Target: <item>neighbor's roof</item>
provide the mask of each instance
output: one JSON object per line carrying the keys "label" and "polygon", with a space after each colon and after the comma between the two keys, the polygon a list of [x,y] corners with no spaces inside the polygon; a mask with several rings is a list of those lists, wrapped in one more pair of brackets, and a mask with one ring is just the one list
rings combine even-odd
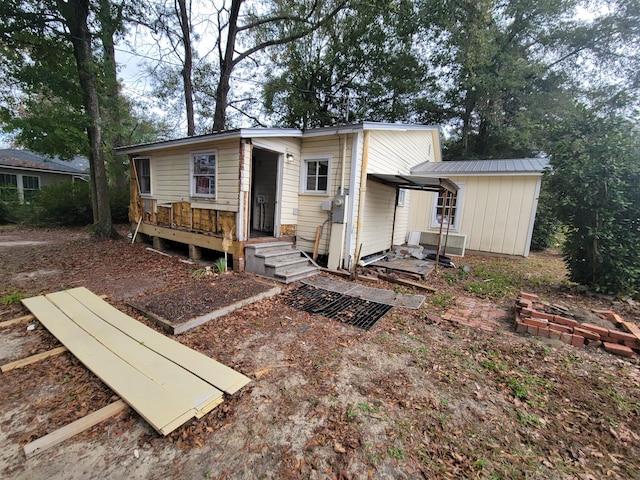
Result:
{"label": "neighbor's roof", "polygon": [[359,123],[322,127],[308,129],[284,128],[243,128],[202,135],[120,147],[116,148],[115,151],[122,154],[131,154],[144,153],[154,150],[187,145],[191,146],[213,141],[232,138],[252,138],[295,137],[299,138],[335,134],[347,134],[365,130],[432,130],[439,131],[439,127],[432,125],[403,124],[395,123],[366,122]]}
{"label": "neighbor's roof", "polygon": [[25,169],[42,171],[46,171],[54,173],[64,173],[76,175],[86,175],[86,172],[70,166],[26,150],[12,149],[0,149],[0,166],[9,167],[19,169]]}
{"label": "neighbor's roof", "polygon": [[549,164],[549,159],[545,158],[526,158],[522,159],[486,160],[454,161],[432,162],[424,162],[410,169],[412,174],[440,174],[448,176],[502,175],[527,174],[529,175],[540,174]]}

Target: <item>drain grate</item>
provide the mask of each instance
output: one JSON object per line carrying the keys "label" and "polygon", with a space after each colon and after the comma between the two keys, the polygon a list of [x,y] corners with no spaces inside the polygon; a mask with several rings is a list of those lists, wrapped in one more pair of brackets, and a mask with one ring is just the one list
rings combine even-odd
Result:
{"label": "drain grate", "polygon": [[340,322],[368,330],[393,307],[389,305],[383,304],[317,288],[310,285],[304,285],[283,295],[284,302],[294,308],[315,314],[319,314]]}

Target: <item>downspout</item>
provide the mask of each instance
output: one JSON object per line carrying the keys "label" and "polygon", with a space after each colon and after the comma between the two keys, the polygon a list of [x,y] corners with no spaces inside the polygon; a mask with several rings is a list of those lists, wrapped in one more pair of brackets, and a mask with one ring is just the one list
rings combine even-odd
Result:
{"label": "downspout", "polygon": [[356,235],[356,251],[358,251],[361,242],[363,223],[363,216],[367,186],[368,151],[369,153],[369,137],[370,133],[367,129],[364,133],[362,161],[360,183],[358,213]]}

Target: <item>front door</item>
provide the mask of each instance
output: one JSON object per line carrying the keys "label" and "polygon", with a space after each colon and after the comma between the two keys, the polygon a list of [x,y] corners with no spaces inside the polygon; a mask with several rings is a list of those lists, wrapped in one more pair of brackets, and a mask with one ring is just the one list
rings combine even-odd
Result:
{"label": "front door", "polygon": [[271,237],[277,234],[277,219],[278,201],[277,197],[278,191],[277,184],[279,160],[281,155],[278,153],[254,147],[253,149],[252,168],[252,175],[250,229],[250,238]]}

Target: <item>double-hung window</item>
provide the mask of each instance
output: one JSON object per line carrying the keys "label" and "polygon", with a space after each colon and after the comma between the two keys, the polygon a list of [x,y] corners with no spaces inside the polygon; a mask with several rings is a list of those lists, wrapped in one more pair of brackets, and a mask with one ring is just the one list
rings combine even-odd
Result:
{"label": "double-hung window", "polygon": [[303,160],[301,175],[301,189],[303,193],[320,193],[327,194],[329,189],[330,158],[325,157],[321,158],[308,158]]}
{"label": "double-hung window", "polygon": [[151,195],[151,179],[150,158],[134,158],[136,172],[140,195]]}
{"label": "double-hung window", "polygon": [[441,223],[445,229],[448,225],[451,231],[458,231],[460,220],[460,213],[459,206],[461,203],[463,188],[459,183],[459,191],[448,196],[448,204],[446,201],[446,192],[441,191],[437,194],[434,193],[434,198],[431,219],[431,228],[439,228]]}
{"label": "double-hung window", "polygon": [[0,200],[5,199],[5,200],[14,199],[18,199],[18,189],[17,174],[0,173]]}
{"label": "double-hung window", "polygon": [[40,184],[39,177],[35,176],[30,176],[24,175],[22,176],[23,190],[23,197],[25,202],[29,202],[40,188]]}
{"label": "double-hung window", "polygon": [[216,192],[216,152],[202,153],[192,154],[192,163],[191,167],[192,173],[192,195],[198,197],[215,198]]}

